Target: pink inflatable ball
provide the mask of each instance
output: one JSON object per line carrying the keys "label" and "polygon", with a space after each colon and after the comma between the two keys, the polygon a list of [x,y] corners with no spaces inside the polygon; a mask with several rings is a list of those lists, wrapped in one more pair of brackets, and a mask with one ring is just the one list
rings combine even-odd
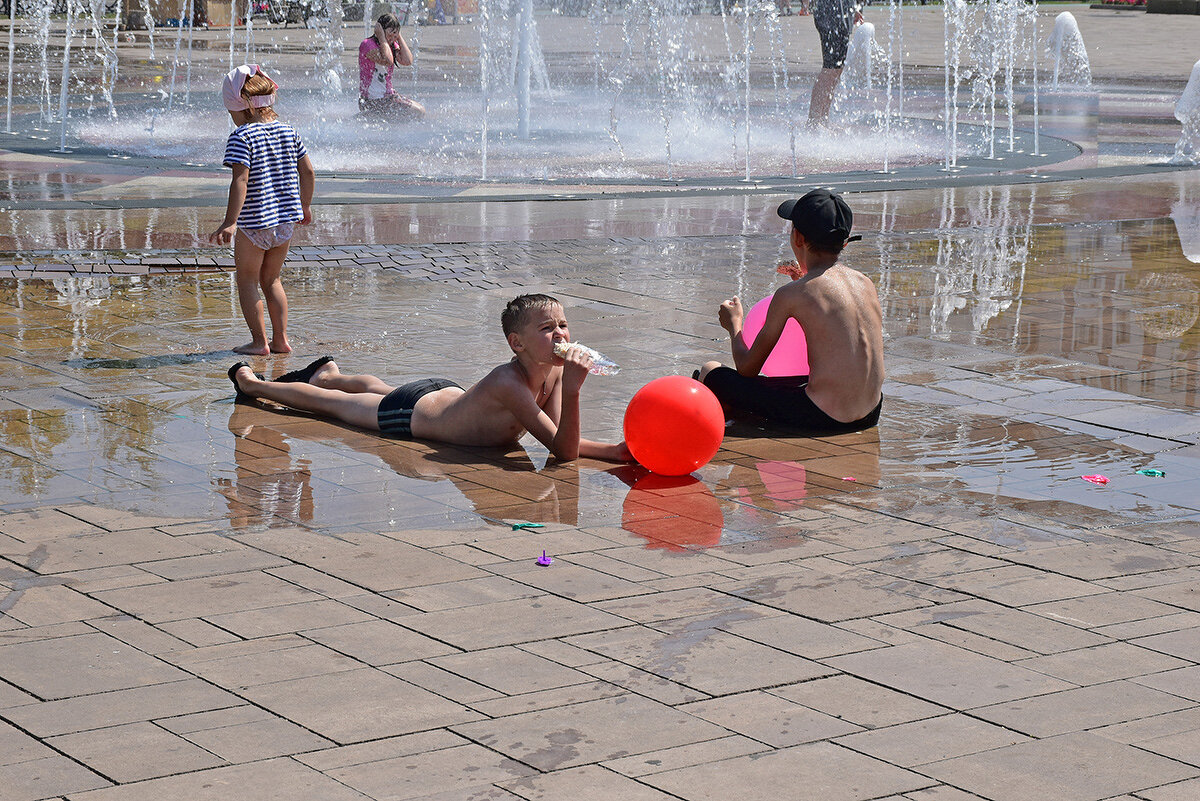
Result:
{"label": "pink inflatable ball", "polygon": [[624,436],[631,453],[637,462],[656,474],[667,476],[682,476],[698,469],[709,462],[719,449],[724,436],[725,418],[720,403],[714,394],[700,382],[684,376],[665,376],[651,381],[635,393],[626,410],[624,418]]}
{"label": "pink inflatable ball", "polygon": [[[789,319],[778,341],[763,366],[761,373],[768,377],[809,375],[807,345],[803,330],[794,319]],[[743,324],[743,337],[749,348],[763,328],[773,293],[755,304],[746,315]]]}

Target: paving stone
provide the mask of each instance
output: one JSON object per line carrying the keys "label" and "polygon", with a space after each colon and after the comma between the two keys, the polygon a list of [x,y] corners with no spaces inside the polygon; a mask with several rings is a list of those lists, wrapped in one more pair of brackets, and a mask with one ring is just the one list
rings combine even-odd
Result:
{"label": "paving stone", "polygon": [[224,659],[210,657],[194,661],[189,654],[172,655],[172,659],[180,665],[218,685],[239,690],[247,687],[285,680],[330,674],[361,668],[361,663],[330,649],[317,645],[301,645],[291,648],[281,648],[265,652],[234,655]]}
{"label": "paving stone", "polygon": [[836,675],[790,686],[771,688],[770,693],[866,728],[875,728],[937,715],[944,711],[937,706],[849,676]]}
{"label": "paving stone", "polygon": [[1010,560],[1085,580],[1094,580],[1133,574],[1153,572],[1196,564],[1195,558],[1143,544],[1116,540],[1095,542],[1032,550],[1010,555]]}
{"label": "paving stone", "polygon": [[478,719],[478,715],[462,706],[378,670],[360,669],[258,685],[244,690],[245,697],[280,716],[339,744],[345,744],[418,731]]}
{"label": "paving stone", "polygon": [[155,627],[146,624],[127,615],[114,615],[88,621],[93,628],[130,645],[145,653],[153,655],[188,649],[191,645]]}
{"label": "paving stone", "polygon": [[1142,637],[1132,641],[1137,646],[1173,656],[1193,662],[1200,662],[1200,629],[1191,628],[1182,630]]}
{"label": "paving stone", "polygon": [[504,783],[504,787],[527,801],[552,801],[556,799],[569,798],[579,801],[605,801],[616,798],[626,801],[669,801],[672,797],[631,779],[596,765],[589,765]]}
{"label": "paving stone", "polygon": [[922,788],[934,784],[930,779],[828,743],[816,743],[729,759],[650,775],[642,778],[645,782],[689,801],[732,798],[757,799],[790,798],[807,801],[860,801]]}
{"label": "paving stone", "polygon": [[569,638],[567,643],[592,650],[663,678],[712,695],[723,695],[806,680],[829,674],[830,670],[814,662],[713,629],[699,629],[672,634],[664,634],[640,627]]}
{"label": "paving stone", "polygon": [[327,627],[305,632],[306,637],[324,645],[331,649],[373,666],[385,665],[457,653],[456,648],[422,635],[389,621],[369,620],[344,625]]}
{"label": "paving stone", "polygon": [[121,784],[169,775],[206,769],[224,764],[224,760],[149,722],[141,722],[50,738],[48,742],[61,751],[116,782]]}
{"label": "paving stone", "polygon": [[15,764],[0,766],[0,786],[5,787],[6,801],[34,801],[51,797],[78,793],[96,788],[109,787],[111,783],[70,759],[57,755],[37,758]]}
{"label": "paving stone", "polygon": [[1149,801],[1188,801],[1200,793],[1200,779],[1192,779],[1142,791],[1139,795]]}
{"label": "paving stone", "polygon": [[1200,674],[1200,666],[1192,666],[1141,676],[1136,679],[1137,684],[1149,687],[1195,701],[1200,702],[1200,686],[1195,683]]}
{"label": "paving stone", "polygon": [[318,600],[320,596],[260,572],[249,572],[202,578],[97,593],[98,599],[150,623],[160,623],[198,617]]}
{"label": "paving stone", "polygon": [[426,660],[431,664],[465,677],[473,681],[510,695],[583,683],[591,680],[588,675],[510,646],[462,654],[438,657]]}
{"label": "paving stone", "polygon": [[841,737],[835,742],[887,762],[904,767],[912,767],[1003,747],[1028,740],[1025,736],[979,720],[959,714],[949,714],[885,726]]}
{"label": "paving stone", "polygon": [[11,619],[32,627],[39,627],[105,616],[111,613],[111,609],[90,599],[68,587],[50,585],[46,586],[32,586],[13,592],[6,600],[6,613]]}
{"label": "paving stone", "polygon": [[584,666],[579,670],[634,693],[671,706],[704,699],[710,697],[708,694],[674,681],[668,680],[648,671],[633,667],[622,662],[611,660],[604,661]]}
{"label": "paving stone", "polygon": [[382,668],[388,673],[455,702],[475,708],[482,702],[497,699],[507,699],[505,694],[493,689],[422,661],[411,661]]}
{"label": "paving stone", "polygon": [[241,765],[229,766],[115,787],[76,795],[81,801],[149,801],[166,798],[187,798],[193,801],[282,801],[299,798],[320,798],[324,801],[362,801],[367,797],[309,768],[289,759],[282,758]]}
{"label": "paving stone", "polygon": [[1023,660],[1018,665],[1079,685],[1088,685],[1128,678],[1141,677],[1185,666],[1186,662],[1126,643],[1119,642]]}
{"label": "paving stone", "polygon": [[[78,534],[46,540],[35,540],[19,549],[3,549],[0,554],[46,574],[72,571],[195,555],[205,552],[180,538],[173,537],[153,529],[137,529],[111,533],[104,532],[87,535]],[[98,530],[89,526],[93,532]]]}
{"label": "paving stone", "polygon": [[1192,702],[1126,681],[1117,681],[1043,695],[1033,699],[1018,700],[974,710],[973,714],[1011,729],[1040,738],[1092,729],[1100,726],[1177,711],[1192,706]]}
{"label": "paving stone", "polygon": [[426,613],[407,617],[400,621],[405,627],[442,640],[462,649],[471,650],[524,643],[598,630],[612,629],[628,625],[628,621],[587,606],[553,596],[542,596]]}
{"label": "paving stone", "polygon": [[[927,641],[917,642],[827,659],[826,664],[884,686],[958,710],[964,710],[993,703],[1041,695],[1070,688],[1066,683],[1029,670],[948,646]],[[929,665],[938,665],[938,670],[930,670]]]}
{"label": "paving stone", "polygon": [[373,620],[372,616],[334,600],[320,600],[304,603],[258,609],[212,616],[208,618],[210,622],[239,636],[248,639],[365,622]]}
{"label": "paving stone", "polygon": [[450,584],[436,584],[392,592],[391,597],[427,612],[473,606],[477,604],[501,601],[509,601],[543,595],[542,591],[501,576],[492,576],[485,578],[468,579]]}
{"label": "paving stone", "polygon": [[45,509],[28,512],[22,512],[0,516],[0,532],[22,542],[29,543],[48,542],[83,535],[101,533],[104,529],[56,509]]}
{"label": "paving stone", "polygon": [[624,580],[583,566],[567,564],[559,557],[553,570],[534,570],[508,575],[513,579],[549,593],[585,603],[647,594],[653,591],[634,582]]}
{"label": "paving stone", "polygon": [[557,770],[721,737],[728,733],[722,728],[638,696],[622,695],[612,698],[595,700],[451,727],[452,730],[485,746],[543,771]]}
{"label": "paving stone", "polygon": [[55,756],[55,752],[49,747],[5,722],[0,720],[0,767]]}
{"label": "paving stone", "polygon": [[[43,699],[59,699],[176,681],[187,678],[186,674],[167,664],[106,635],[92,634],[0,646],[0,663],[5,664],[4,676],[19,687]],[[51,672],[44,669],[49,663],[59,668]]]}
{"label": "paving stone", "polygon": [[938,586],[950,589],[960,589],[968,587],[973,594],[1006,606],[1019,606],[1081,597],[1103,591],[1096,586],[1074,578],[1059,576],[1030,568],[1013,565],[964,575],[940,577],[932,581]]}
{"label": "paving stone", "polygon": [[753,753],[761,753],[771,750],[769,746],[740,735],[733,735],[712,740],[649,752],[635,756],[620,758],[604,762],[604,766],[624,775],[635,777],[713,762]]}
{"label": "paving stone", "polygon": [[409,799],[424,798],[451,791],[458,794],[480,787],[533,775],[535,771],[527,766],[474,744],[468,744],[436,751],[375,761],[328,771],[329,776],[373,798]]}
{"label": "paving stone", "polygon": [[959,757],[922,766],[922,772],[948,783],[997,801],[1013,801],[1035,797],[1049,801],[1092,801],[1130,792],[1138,792],[1200,775],[1199,769],[1087,733],[1074,733],[1051,738],[1026,742],[977,754]]}
{"label": "paving stone", "polygon": [[1103,727],[1095,729],[1092,733],[1123,743],[1134,744],[1161,737],[1168,737],[1178,734],[1193,731],[1200,720],[1200,707],[1193,707],[1185,710]]}
{"label": "paving stone", "polygon": [[918,610],[893,616],[880,616],[881,621],[912,629],[926,623],[941,623],[1038,653],[1055,653],[1099,645],[1107,642],[1106,638],[1057,621],[980,600],[941,604],[931,611]]}
{"label": "paving stone", "polygon": [[10,720],[39,737],[83,731],[168,716],[236,706],[245,702],[235,696],[198,679],[190,678],[180,681],[96,694],[11,708],[5,712]]}
{"label": "paving stone", "polygon": [[866,577],[862,574],[834,575],[817,571],[811,571],[788,578],[774,578],[721,587],[733,595],[824,622],[830,623],[926,606],[928,602],[913,596],[888,588],[898,582]]}
{"label": "paving stone", "polygon": [[681,710],[777,748],[781,748],[826,739],[861,730],[859,726],[765,692],[755,691],[678,706]]}

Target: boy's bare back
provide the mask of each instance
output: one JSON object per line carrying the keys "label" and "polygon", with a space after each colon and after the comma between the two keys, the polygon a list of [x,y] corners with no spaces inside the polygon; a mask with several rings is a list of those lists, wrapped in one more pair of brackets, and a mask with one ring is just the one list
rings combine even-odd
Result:
{"label": "boy's bare back", "polygon": [[556,425],[560,399],[548,403],[558,387],[562,372],[562,366],[555,366],[535,396],[528,388],[517,362],[513,361],[497,366],[488,375],[466,390],[456,387],[448,387],[423,396],[415,406],[412,424],[414,437],[463,445],[498,446],[514,443],[529,430],[529,425],[521,420],[529,421],[544,413]]}
{"label": "boy's bare back", "polygon": [[796,319],[805,333],[810,373],[806,392],[814,403],[833,418],[845,421],[857,420],[872,410],[879,402],[884,376],[882,314],[876,290],[871,280],[861,273],[838,262],[826,268],[813,270],[775,292],[772,305],[781,304],[781,311]]}

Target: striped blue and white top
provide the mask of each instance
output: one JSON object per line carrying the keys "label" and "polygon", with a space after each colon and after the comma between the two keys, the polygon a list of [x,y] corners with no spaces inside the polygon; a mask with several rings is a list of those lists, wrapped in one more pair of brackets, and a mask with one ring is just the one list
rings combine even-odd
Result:
{"label": "striped blue and white top", "polygon": [[301,221],[303,215],[299,186],[298,161],[306,155],[306,149],[295,129],[279,120],[265,123],[249,123],[238,127],[228,136],[223,165],[243,164],[249,167],[246,198],[237,220],[238,227],[250,229],[270,228],[281,223]]}

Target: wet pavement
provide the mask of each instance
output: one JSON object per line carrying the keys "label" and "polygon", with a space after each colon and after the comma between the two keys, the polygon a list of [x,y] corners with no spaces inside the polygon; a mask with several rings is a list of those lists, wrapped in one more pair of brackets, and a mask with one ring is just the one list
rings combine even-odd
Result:
{"label": "wet pavement", "polygon": [[[730,426],[717,457],[690,477],[670,479],[590,460],[558,465],[531,439],[509,452],[402,442],[262,405],[235,404],[225,372],[245,334],[225,251],[195,246],[220,211],[181,197],[155,207],[57,208],[68,183],[104,183],[76,165],[44,201],[4,213],[0,285],[0,787],[6,800],[255,799],[701,799],[1178,801],[1200,796],[1200,480],[1200,325],[1200,172],[1142,166],[1125,175],[1073,172],[1048,181],[998,169],[966,186],[919,177],[850,186],[860,241],[844,257],[878,284],[885,316],[886,400],[878,430],[834,437],[792,438],[744,422]],[[714,309],[730,293],[754,301],[777,288],[783,240],[775,190],[606,197],[516,201],[529,187],[484,187],[510,201],[326,203],[297,242],[285,272],[293,355],[251,360],[270,377],[329,352],[346,369],[401,380],[435,374],[470,383],[508,355],[497,321],[506,299],[543,290],[563,299],[574,337],[620,362],[620,375],[589,377],[582,394],[585,437],[619,439],[626,402],[643,383],[728,354]]]}

